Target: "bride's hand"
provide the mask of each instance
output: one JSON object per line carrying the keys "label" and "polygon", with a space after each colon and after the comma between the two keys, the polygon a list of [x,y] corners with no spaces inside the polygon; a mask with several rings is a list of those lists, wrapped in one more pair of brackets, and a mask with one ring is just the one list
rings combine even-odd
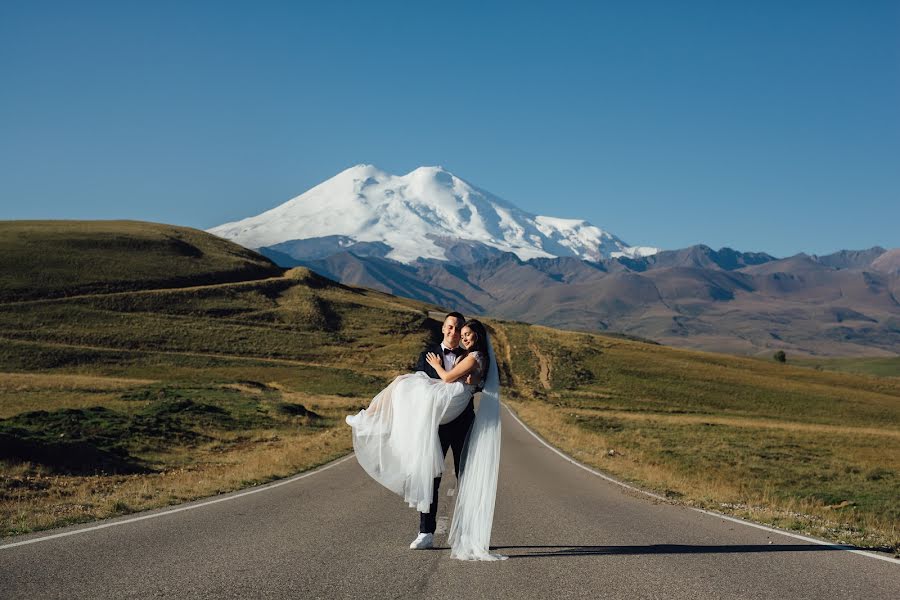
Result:
{"label": "bride's hand", "polygon": [[426,362],[435,368],[443,367],[442,360],[437,354],[433,353],[428,353],[426,356]]}

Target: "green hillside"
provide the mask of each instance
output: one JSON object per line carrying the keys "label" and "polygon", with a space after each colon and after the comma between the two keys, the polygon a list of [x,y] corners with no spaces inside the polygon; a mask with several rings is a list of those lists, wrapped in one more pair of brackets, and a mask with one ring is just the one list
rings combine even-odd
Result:
{"label": "green hillside", "polygon": [[[272,270],[265,259],[201,232],[163,226],[102,223],[100,239],[116,239],[119,248],[139,247],[150,236],[159,251],[101,250],[91,244],[68,246],[65,259],[41,258],[58,283],[29,282],[28,264],[5,259],[4,277],[18,282],[17,292],[0,301],[0,457],[0,517],[5,535],[173,503],[293,474],[351,451],[351,443],[341,417],[362,407],[392,377],[410,369],[421,346],[440,334],[434,306],[335,283],[304,269]],[[544,437],[582,461],[684,503],[727,512],[837,540],[880,548],[897,547],[900,516],[900,379],[824,371],[750,359],[675,349],[632,340],[490,320],[504,381],[503,400]],[[155,264],[174,232],[203,253],[170,270],[169,286]],[[33,223],[4,223],[0,228],[7,251],[23,257]],[[89,255],[105,265],[102,277],[88,269]],[[78,297],[56,297],[64,290],[80,290]]]}
{"label": "green hillside", "polygon": [[892,357],[839,358],[800,359],[791,361],[795,364],[811,367],[820,370],[829,370],[852,373],[863,373],[880,376],[900,377],[900,356]]}
{"label": "green hillside", "polygon": [[88,293],[220,283],[276,276],[283,271],[264,257],[218,237],[190,228],[136,221],[0,221],[0,301],[65,296]]}

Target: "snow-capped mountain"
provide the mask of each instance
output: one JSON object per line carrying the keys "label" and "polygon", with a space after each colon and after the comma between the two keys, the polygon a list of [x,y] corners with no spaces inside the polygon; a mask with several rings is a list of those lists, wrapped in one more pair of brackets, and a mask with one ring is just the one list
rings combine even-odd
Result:
{"label": "snow-capped mountain", "polygon": [[638,257],[656,254],[657,248],[630,246],[615,236],[585,221],[533,215],[490,193],[474,186],[439,167],[421,167],[403,176],[389,174],[370,165],[356,165],[288,201],[256,216],[210,228],[209,232],[253,249],[278,247],[282,248],[303,246],[306,253],[315,245],[319,253],[357,247],[377,250],[381,256],[408,264],[419,258],[449,260],[448,249],[461,243],[515,253],[521,260],[568,256],[594,261],[617,256]]}

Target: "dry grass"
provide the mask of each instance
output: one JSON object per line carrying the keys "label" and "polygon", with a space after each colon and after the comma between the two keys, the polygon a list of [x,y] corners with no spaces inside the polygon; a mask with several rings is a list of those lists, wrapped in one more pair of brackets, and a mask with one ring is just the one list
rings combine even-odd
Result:
{"label": "dry grass", "polygon": [[[293,391],[288,383],[274,379],[265,384],[242,378],[231,383],[177,387],[151,380],[75,375],[4,374],[1,389],[37,392],[54,391],[65,400],[33,405],[52,414],[54,409],[96,405],[104,399],[96,391],[124,393],[131,399],[123,400],[121,395],[103,402],[103,407],[138,414],[171,401],[159,395],[168,390],[179,398],[190,392],[220,407],[237,426],[223,429],[214,422],[192,427],[201,437],[166,441],[161,445],[150,443],[135,452],[135,456],[153,467],[150,472],[133,474],[100,473],[89,475],[68,474],[40,464],[0,460],[0,532],[9,535],[119,515],[187,501],[293,475],[339,457],[352,450],[351,438],[342,424],[343,416],[366,404],[368,397],[342,396]],[[281,415],[278,406],[303,406],[316,415]],[[25,401],[37,401],[40,396],[24,394]],[[278,370],[255,373],[278,376]],[[225,392],[225,400],[216,395]]]}
{"label": "dry grass", "polygon": [[[896,515],[884,512],[884,503],[893,501],[877,494],[871,507],[859,493],[820,499],[801,491],[804,477],[815,485],[817,475],[827,472],[854,473],[863,478],[880,473],[890,477],[900,470],[900,436],[894,431],[770,422],[757,420],[658,414],[639,414],[617,411],[567,410],[533,400],[510,400],[506,401],[526,423],[547,440],[577,460],[676,501],[834,540],[866,547],[900,549],[900,532]],[[757,462],[746,464],[735,455],[752,455],[778,444],[804,451],[824,445],[840,447],[837,465],[809,464],[806,469],[796,469],[789,456],[780,456],[790,464],[779,466],[776,460],[768,461],[762,469]],[[584,419],[599,415],[608,432],[584,427]],[[735,439],[709,425],[719,425],[748,433]],[[673,457],[670,447],[672,438],[685,451]],[[822,491],[835,488],[835,481],[817,482]],[[810,460],[797,455],[798,462]],[[836,461],[834,455],[822,459]]]}
{"label": "dry grass", "polygon": [[185,465],[150,474],[74,476],[49,473],[39,466],[20,463],[4,468],[4,491],[0,506],[0,530],[9,535],[109,517],[178,503],[234,490],[288,476],[323,464],[348,453],[352,448],[349,436],[339,428],[331,428],[311,434],[305,432],[257,431],[223,447],[219,441],[216,445],[195,449],[179,457]]}
{"label": "dry grass", "polygon": [[154,380],[148,379],[102,377],[86,375],[68,374],[0,373],[0,391],[16,392],[29,391],[36,389],[50,389],[74,391],[119,390],[154,383]]}
{"label": "dry grass", "polygon": [[152,384],[156,380],[146,379],[105,377],[70,374],[0,373],[0,420],[39,407],[43,410],[55,410],[69,408],[83,408],[99,405],[121,408],[126,405],[119,398],[122,391]]}
{"label": "dry grass", "polygon": [[600,409],[575,409],[567,411],[570,416],[583,417],[601,416],[638,422],[655,422],[674,425],[723,425],[761,430],[780,430],[790,432],[829,435],[868,436],[884,436],[890,438],[900,439],[900,430],[889,428],[859,427],[848,427],[832,425],[782,421],[771,419],[720,417],[712,415],[694,415],[621,411]]}

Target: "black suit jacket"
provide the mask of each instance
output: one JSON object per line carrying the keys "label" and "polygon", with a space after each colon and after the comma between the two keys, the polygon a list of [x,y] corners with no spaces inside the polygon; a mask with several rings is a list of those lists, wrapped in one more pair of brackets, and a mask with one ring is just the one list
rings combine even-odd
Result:
{"label": "black suit jacket", "polygon": [[417,371],[424,371],[430,378],[439,379],[439,376],[433,367],[426,362],[426,355],[429,353],[434,353],[439,356],[443,356],[442,348],[440,344],[433,344],[420,354],[414,370]]}

